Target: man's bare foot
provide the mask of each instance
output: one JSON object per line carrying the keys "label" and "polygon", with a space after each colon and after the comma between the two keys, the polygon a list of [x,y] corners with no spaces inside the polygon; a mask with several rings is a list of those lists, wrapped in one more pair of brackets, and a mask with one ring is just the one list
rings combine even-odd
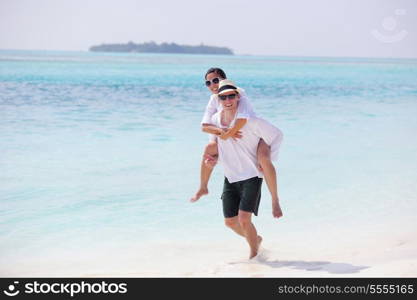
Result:
{"label": "man's bare foot", "polygon": [[197,192],[190,200],[191,202],[195,202],[201,198],[203,196],[208,194],[209,192],[207,188],[200,188]]}
{"label": "man's bare foot", "polygon": [[252,252],[252,250],[249,257],[249,259],[251,259],[258,255],[258,253],[260,246],[262,242],[262,237],[258,235],[258,243],[256,251]]}

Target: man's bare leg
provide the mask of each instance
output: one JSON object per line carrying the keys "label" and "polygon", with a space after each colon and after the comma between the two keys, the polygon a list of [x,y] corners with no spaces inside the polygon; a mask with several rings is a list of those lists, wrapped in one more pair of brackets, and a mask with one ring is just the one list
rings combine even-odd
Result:
{"label": "man's bare leg", "polygon": [[249,245],[250,249],[250,253],[249,258],[250,259],[254,257],[258,254],[259,247],[261,242],[262,242],[262,237],[258,236],[257,231],[255,227],[251,221],[252,213],[239,210],[239,213],[238,218],[240,226]]}
{"label": "man's bare leg", "polygon": [[262,138],[259,143],[257,151],[257,155],[258,161],[263,173],[269,190],[271,195],[272,201],[272,212],[274,217],[277,218],[281,217],[283,215],[279,203],[277,183],[277,177],[275,168],[271,161],[270,154],[270,148]]}
{"label": "man's bare leg", "polygon": [[245,237],[245,235],[240,225],[238,218],[238,216],[234,217],[228,218],[225,218],[225,225],[230,228],[239,235],[243,237]]}
{"label": "man's bare leg", "polygon": [[[239,222],[238,216],[234,217],[228,218],[225,218],[225,225],[230,228],[236,233],[241,236],[246,238],[245,234]],[[258,235],[258,247],[259,247],[262,241],[262,237]]]}
{"label": "man's bare leg", "polygon": [[216,160],[218,156],[218,150],[216,142],[210,142],[205,148],[204,154],[201,162],[200,173],[200,187],[196,194],[190,199],[191,202],[195,202],[200,198],[208,193],[208,183],[212,172],[216,163]]}

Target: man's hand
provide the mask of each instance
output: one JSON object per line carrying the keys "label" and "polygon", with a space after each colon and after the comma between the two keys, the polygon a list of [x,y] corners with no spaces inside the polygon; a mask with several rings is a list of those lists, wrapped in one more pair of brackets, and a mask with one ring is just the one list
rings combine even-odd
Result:
{"label": "man's hand", "polygon": [[283,214],[278,200],[273,200],[272,203],[272,213],[274,218],[279,218],[283,216]]}
{"label": "man's hand", "polygon": [[217,164],[218,157],[216,156],[212,156],[208,154],[205,154],[204,156],[205,160],[204,161],[206,165],[213,167]]}

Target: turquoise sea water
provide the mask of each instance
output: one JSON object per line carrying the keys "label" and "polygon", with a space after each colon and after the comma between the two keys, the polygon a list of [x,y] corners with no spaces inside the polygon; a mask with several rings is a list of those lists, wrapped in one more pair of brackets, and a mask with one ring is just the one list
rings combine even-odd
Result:
{"label": "turquoise sea water", "polygon": [[[245,89],[257,113],[277,126],[285,133],[277,166],[281,202],[285,217],[277,221],[272,218],[268,191],[264,185],[260,213],[255,222],[262,233],[281,236],[323,226],[372,228],[377,224],[417,225],[414,218],[417,205],[417,60],[332,58],[127,54],[105,54],[81,52],[3,51],[0,56],[0,262],[18,264],[22,257],[57,255],[66,251],[138,246],[151,241],[198,241],[219,238],[227,239],[231,233],[223,225],[220,195],[223,178],[221,166],[216,167],[210,185],[210,194],[194,204],[187,202],[198,187],[200,157],[208,137],[200,131],[199,124],[210,94],[204,85],[203,76],[208,67],[221,66],[231,79]],[[0,274],[9,274],[6,267]]]}

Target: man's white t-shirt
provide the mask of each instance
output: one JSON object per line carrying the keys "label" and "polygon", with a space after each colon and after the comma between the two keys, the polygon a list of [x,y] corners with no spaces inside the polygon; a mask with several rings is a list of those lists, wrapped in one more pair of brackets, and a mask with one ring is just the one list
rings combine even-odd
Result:
{"label": "man's white t-shirt", "polygon": [[[264,178],[262,172],[258,170],[257,152],[258,144],[261,138],[271,147],[271,159],[276,161],[283,136],[282,131],[264,119],[256,117],[250,117],[240,131],[242,132],[242,138],[238,139],[228,138],[227,140],[223,140],[214,135],[210,135],[212,140],[217,140],[219,156],[219,161],[223,167],[225,176],[231,183],[248,179],[254,177]],[[220,128],[225,127],[221,123],[221,111],[214,114],[210,123]],[[233,122],[229,125],[232,126]]]}
{"label": "man's white t-shirt", "polygon": [[[238,89],[240,96],[239,104],[237,114],[237,119],[248,119],[252,117],[257,117],[250,103],[244,90],[238,87]],[[212,116],[217,112],[222,110],[222,106],[219,99],[217,94],[212,94],[208,103],[205,110],[203,118],[200,124],[210,124]]]}

